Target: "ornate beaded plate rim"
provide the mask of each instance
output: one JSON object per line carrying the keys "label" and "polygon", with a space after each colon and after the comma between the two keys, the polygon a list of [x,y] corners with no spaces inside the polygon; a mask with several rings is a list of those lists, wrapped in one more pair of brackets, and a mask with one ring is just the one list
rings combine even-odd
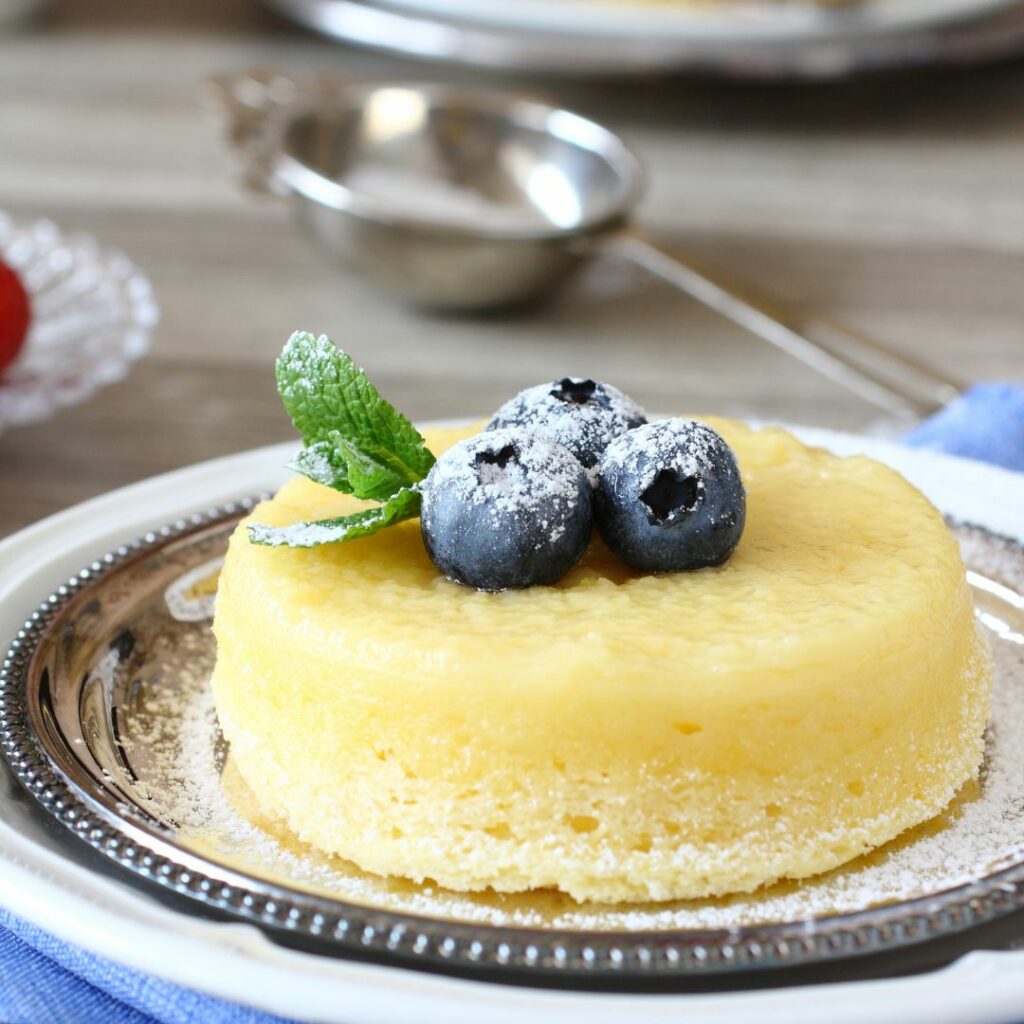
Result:
{"label": "ornate beaded plate rim", "polygon": [[[1024,908],[1024,862],[955,887],[895,904],[816,919],[724,929],[629,932],[567,932],[454,922],[364,906],[293,890],[217,864],[179,846],[158,831],[121,816],[78,788],[54,761],[29,723],[24,690],[32,657],[48,627],[66,603],[104,575],[163,546],[246,514],[260,498],[248,498],[181,519],[115,549],[78,572],[40,603],[13,640],[0,668],[0,746],[10,769],[43,810],[111,862],[154,885],[268,931],[301,937],[314,949],[327,953],[355,952],[434,968],[507,970],[556,976],[697,977],[744,969],[789,967],[883,951],[953,934]],[[1020,549],[1020,543],[973,526],[982,533]]]}

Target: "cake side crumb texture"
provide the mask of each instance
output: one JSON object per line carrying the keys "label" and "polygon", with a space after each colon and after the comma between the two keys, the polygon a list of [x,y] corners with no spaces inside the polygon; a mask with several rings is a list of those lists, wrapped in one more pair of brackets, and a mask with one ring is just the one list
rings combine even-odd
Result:
{"label": "cake side crumb texture", "polygon": [[[867,458],[842,459],[802,445],[788,433],[711,419],[736,452],[748,495],[747,526],[734,556],[721,567],[665,576],[633,574],[595,539],[580,564],[555,586],[495,594],[478,593],[442,579],[425,554],[415,521],[356,542],[311,550],[273,549],[249,545],[243,525],[232,538],[217,605],[218,660],[213,683],[218,714],[237,766],[266,814],[283,819],[300,838],[374,872],[435,881],[453,890],[557,888],[580,899],[612,902],[690,898],[751,890],[776,879],[806,877],[845,862],[939,812],[978,769],[992,670],[973,612],[957,544],[930,503],[895,472]],[[276,525],[351,512],[360,503],[297,477],[248,519]],[[433,431],[427,443],[437,453],[469,431]]]}

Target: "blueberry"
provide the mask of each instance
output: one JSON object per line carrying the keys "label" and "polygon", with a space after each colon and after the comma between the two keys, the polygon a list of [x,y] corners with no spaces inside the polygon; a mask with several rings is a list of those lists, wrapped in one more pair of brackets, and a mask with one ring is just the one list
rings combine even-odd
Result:
{"label": "blueberry", "polygon": [[440,456],[422,485],[421,529],[426,550],[439,570],[452,580],[482,590],[493,591],[555,583],[577,562],[588,544],[592,526],[592,506],[588,476],[578,461],[563,447],[547,439],[515,430],[493,430],[458,443]]}
{"label": "blueberry", "polygon": [[586,467],[593,467],[611,440],[648,421],[642,408],[615,387],[588,379],[567,377],[560,380],[526,389],[504,404],[495,414],[488,426],[488,430],[515,427],[546,437],[564,446]]}
{"label": "blueberry", "polygon": [[594,498],[596,523],[606,543],[619,558],[641,572],[665,572],[696,569],[723,563],[739,543],[745,520],[746,497],[734,454],[722,437],[708,425],[694,420],[672,419],[645,425],[612,441],[598,465]]}

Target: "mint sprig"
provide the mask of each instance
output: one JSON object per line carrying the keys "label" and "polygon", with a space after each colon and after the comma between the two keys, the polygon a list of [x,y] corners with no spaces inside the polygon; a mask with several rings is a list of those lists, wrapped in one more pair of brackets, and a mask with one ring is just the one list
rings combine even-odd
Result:
{"label": "mint sprig", "polygon": [[291,469],[316,482],[344,493],[349,490],[347,465],[335,441],[326,440],[315,442],[299,451],[288,464],[287,468]]}
{"label": "mint sprig", "polygon": [[388,468],[408,486],[423,479],[435,462],[422,437],[409,420],[386,401],[347,354],[339,350],[327,336],[315,337],[307,332],[297,332],[292,335],[277,361],[276,372],[278,391],[287,410],[307,446],[323,441],[334,443],[341,437],[365,456]]}
{"label": "mint sprig", "polygon": [[326,336],[315,337],[307,332],[294,332],[276,362],[277,389],[294,424],[303,436],[304,447],[291,462],[290,467],[316,482],[361,499],[382,502],[380,506],[333,519],[306,522],[284,527],[253,525],[248,528],[252,543],[274,546],[310,547],[356,539],[420,514],[419,485],[436,461],[413,424],[381,396],[360,368]]}
{"label": "mint sprig", "polygon": [[370,535],[392,524],[417,516],[420,510],[420,494],[417,488],[404,488],[378,506],[347,515],[323,520],[303,521],[282,527],[255,524],[248,527],[250,541],[255,544],[278,547],[306,548],[347,541]]}

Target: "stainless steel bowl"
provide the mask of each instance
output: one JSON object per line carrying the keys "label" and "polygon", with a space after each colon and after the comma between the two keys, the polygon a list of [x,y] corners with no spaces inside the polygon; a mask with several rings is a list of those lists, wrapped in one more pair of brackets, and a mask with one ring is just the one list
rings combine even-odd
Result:
{"label": "stainless steel bowl", "polygon": [[440,310],[475,312],[527,301],[555,287],[584,260],[608,253],[635,262],[717,312],[885,409],[916,413],[935,411],[959,393],[959,384],[881,344],[811,318],[795,318],[749,298],[749,289],[720,283],[627,224],[641,193],[641,166],[623,142],[600,124],[523,95],[449,85],[350,83],[326,76],[302,85],[278,73],[252,72],[211,81],[207,96],[226,119],[232,143],[241,156],[248,184],[290,198],[298,219],[332,255],[406,301]]}
{"label": "stainless steel bowl", "polygon": [[477,310],[518,302],[554,287],[585,258],[586,246],[578,243],[622,227],[640,194],[641,174],[638,162],[617,137],[592,121],[532,100],[485,91],[434,85],[355,85],[328,98],[303,103],[275,125],[276,156],[269,167],[273,188],[289,193],[298,220],[335,255],[359,267],[378,284],[412,302],[430,307]]}

